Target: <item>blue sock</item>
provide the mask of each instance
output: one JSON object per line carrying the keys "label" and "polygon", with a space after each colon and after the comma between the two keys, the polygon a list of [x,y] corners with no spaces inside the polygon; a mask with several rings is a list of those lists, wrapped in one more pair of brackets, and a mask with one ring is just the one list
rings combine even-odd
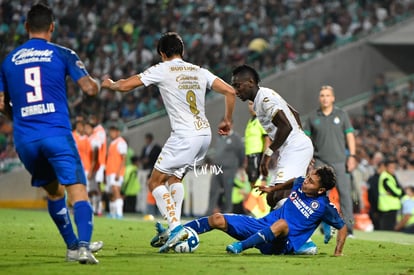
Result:
{"label": "blue sock", "polygon": [[93,212],[92,207],[88,201],[78,201],[73,205],[74,211],[74,219],[77,227],[79,240],[79,246],[88,247],[92,236],[93,226]]}
{"label": "blue sock", "polygon": [[251,248],[259,244],[271,242],[276,239],[270,227],[268,227],[259,231],[251,236],[245,240],[241,241],[243,250],[246,249]]}
{"label": "blue sock", "polygon": [[331,231],[331,226],[328,224],[324,222],[321,223],[324,235],[324,242],[325,244],[329,243],[330,239],[332,238]]}
{"label": "blue sock", "polygon": [[64,198],[57,200],[48,200],[48,210],[51,217],[55,223],[58,228],[60,233],[64,240],[66,244],[68,249],[77,249],[78,245],[78,240],[73,230],[72,224],[70,218],[69,211],[66,204],[66,195]]}
{"label": "blue sock", "polygon": [[201,234],[212,230],[208,222],[208,217],[202,217],[198,219],[196,219],[185,224],[184,226],[187,226],[193,229],[199,234]]}

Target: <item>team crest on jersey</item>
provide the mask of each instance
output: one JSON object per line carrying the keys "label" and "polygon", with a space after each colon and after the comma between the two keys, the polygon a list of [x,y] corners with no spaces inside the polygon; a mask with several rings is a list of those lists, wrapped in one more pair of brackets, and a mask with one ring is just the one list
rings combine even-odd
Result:
{"label": "team crest on jersey", "polygon": [[298,194],[294,191],[290,193],[292,194],[289,195],[289,197],[292,201],[296,199],[298,196]]}
{"label": "team crest on jersey", "polygon": [[336,116],[333,121],[335,125],[336,124],[339,124],[340,122],[340,118]]}
{"label": "team crest on jersey", "polygon": [[79,60],[77,62],[76,60],[76,65],[81,69],[85,69],[85,66],[83,62]]}
{"label": "team crest on jersey", "polygon": [[319,207],[319,202],[317,201],[312,201],[310,205],[313,210],[317,210]]}

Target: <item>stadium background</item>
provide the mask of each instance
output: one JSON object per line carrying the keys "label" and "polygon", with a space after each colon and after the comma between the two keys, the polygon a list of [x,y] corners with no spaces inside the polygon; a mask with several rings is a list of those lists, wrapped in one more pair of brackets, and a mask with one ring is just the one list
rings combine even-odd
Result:
{"label": "stadium background", "polygon": [[[298,64],[292,69],[267,75],[262,80],[262,85],[273,88],[277,91],[302,114],[305,115],[317,106],[317,93],[321,85],[327,84],[335,86],[337,103],[352,113],[360,113],[362,106],[369,98],[372,85],[376,75],[383,73],[389,78],[397,79],[408,76],[414,71],[414,53],[411,49],[414,43],[414,18],[408,18],[389,27],[382,31],[364,37],[356,41],[328,51],[320,52],[314,59]],[[0,206],[44,207],[43,194],[41,190],[35,191],[30,187],[28,175],[22,168],[0,176]],[[145,133],[152,132],[158,143],[163,144],[169,135],[170,130],[168,118],[160,112],[142,119],[128,123],[128,130],[123,134],[127,138],[131,147],[138,153],[142,147]],[[201,178],[193,179],[197,188],[190,190],[193,196],[198,198],[197,206],[186,204],[192,209],[184,209],[184,213],[201,214],[206,203],[199,194],[208,194],[208,176]],[[207,113],[213,132],[221,118],[223,107],[221,95],[210,96],[206,106]],[[234,127],[237,132],[243,133],[245,125],[249,117],[246,104],[238,100],[234,116]],[[411,173],[402,177],[409,179],[414,177]],[[145,179],[145,174],[140,176]],[[192,182],[192,178],[186,181]],[[211,147],[214,148],[214,141]]]}

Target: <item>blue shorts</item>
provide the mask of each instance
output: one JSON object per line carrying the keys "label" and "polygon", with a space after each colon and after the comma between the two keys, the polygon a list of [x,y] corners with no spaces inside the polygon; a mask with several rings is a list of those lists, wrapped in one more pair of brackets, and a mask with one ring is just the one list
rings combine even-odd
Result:
{"label": "blue shorts", "polygon": [[46,138],[21,145],[16,148],[18,154],[25,167],[32,176],[32,186],[40,187],[48,184],[57,179],[62,185],[69,185],[79,183],[86,185],[86,179],[80,157],[72,135],[68,135],[66,136],[58,136]]}
{"label": "blue shorts", "polygon": [[[274,222],[278,220],[277,215],[280,211],[273,211],[263,218],[257,219],[250,216],[234,214],[223,214],[224,217],[227,223],[228,228],[226,233],[236,239],[240,241],[244,240],[248,238],[259,231],[267,227],[270,227]],[[275,255],[284,254],[288,254],[293,252],[293,248],[286,237],[277,237],[273,242],[269,243],[264,243],[256,246],[262,254],[270,254],[268,255],[277,254]]]}

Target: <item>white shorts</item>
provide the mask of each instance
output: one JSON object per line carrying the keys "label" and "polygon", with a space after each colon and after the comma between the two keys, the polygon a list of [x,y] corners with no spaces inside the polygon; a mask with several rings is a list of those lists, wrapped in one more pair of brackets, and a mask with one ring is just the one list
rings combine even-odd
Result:
{"label": "white shorts", "polygon": [[98,169],[96,173],[95,174],[95,181],[99,183],[105,182],[104,181],[104,176],[105,166],[103,165],[101,165]]}
{"label": "white shorts", "polygon": [[195,166],[200,165],[205,156],[211,141],[211,135],[189,137],[177,136],[172,134],[166,142],[154,166],[154,168],[163,173],[170,175],[174,175],[178,178],[182,179],[187,171],[193,170]]}
{"label": "white shorts", "polygon": [[271,178],[270,185],[282,183],[290,179],[299,177],[306,176],[307,170],[311,160],[312,160],[314,151],[312,142],[310,138],[304,134],[302,135],[298,135],[288,141],[288,143],[283,146],[279,150],[279,155],[274,173]]}
{"label": "white shorts", "polygon": [[112,186],[116,186],[121,187],[124,179],[124,177],[122,176],[118,178],[120,179],[116,180],[116,174],[111,174],[106,176],[106,184],[105,191],[109,193],[111,192],[111,190]]}
{"label": "white shorts", "polygon": [[97,183],[94,177],[88,181],[88,192],[96,192],[100,193],[100,187],[98,181]]}

